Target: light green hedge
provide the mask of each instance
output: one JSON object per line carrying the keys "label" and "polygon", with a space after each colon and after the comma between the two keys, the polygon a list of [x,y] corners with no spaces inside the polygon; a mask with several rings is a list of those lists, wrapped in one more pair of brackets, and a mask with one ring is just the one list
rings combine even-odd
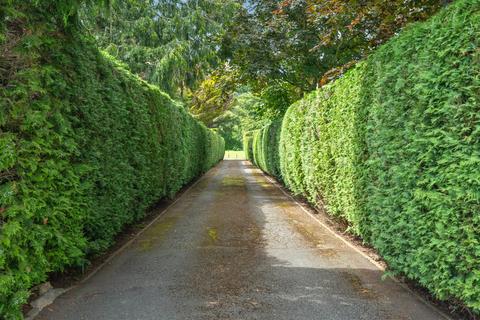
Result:
{"label": "light green hedge", "polygon": [[[441,299],[450,298],[461,301],[476,312],[480,311],[480,29],[480,0],[464,0],[455,2],[427,22],[411,26],[384,45],[368,58],[335,82],[320,89],[291,106],[283,119],[279,149],[281,178],[294,193],[304,196],[315,205],[324,205],[331,214],[342,218],[349,222],[351,230],[379,250],[391,269],[419,282]],[[260,145],[253,149],[258,153],[267,147]],[[264,144],[275,144],[275,142],[256,139]],[[253,159],[266,156],[254,154]]]}
{"label": "light green hedge", "polygon": [[243,134],[243,150],[245,154],[245,158],[248,160],[253,161],[253,132],[247,132]]}
{"label": "light green hedge", "polygon": [[281,121],[277,120],[265,127],[252,132],[253,145],[252,149],[253,157],[252,161],[265,172],[280,179],[281,179],[280,162],[279,153],[277,152],[280,138]]}
{"label": "light green hedge", "polygon": [[85,257],[107,248],[124,226],[143,217],[147,209],[162,197],[172,196],[184,185],[207,170],[223,158],[224,142],[221,137],[193,119],[184,109],[155,87],[144,82],[124,69],[110,57],[98,51],[93,42],[76,30],[64,30],[44,19],[31,22],[20,15],[9,19],[3,26],[9,36],[1,39],[1,48],[7,50],[0,73],[2,83],[0,92],[0,318],[15,319],[20,317],[19,311],[29,294],[28,290],[34,284],[45,281],[49,272],[59,271],[70,265],[82,265],[86,263]]}

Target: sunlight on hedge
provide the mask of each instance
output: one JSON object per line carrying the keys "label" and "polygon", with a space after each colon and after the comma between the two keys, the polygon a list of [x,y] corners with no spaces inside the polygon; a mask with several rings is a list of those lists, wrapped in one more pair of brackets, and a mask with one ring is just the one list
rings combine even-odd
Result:
{"label": "sunlight on hedge", "polygon": [[[244,144],[249,158],[265,171],[281,179],[294,194],[302,195],[315,205],[324,205],[330,214],[343,218],[349,222],[350,230],[378,249],[393,270],[419,282],[441,299],[449,298],[462,301],[473,310],[480,311],[480,164],[480,49],[480,0],[467,0],[454,3],[425,23],[413,25],[381,47],[367,59],[336,81],[318,90],[292,105],[284,116],[280,134],[275,122],[263,129],[245,134]],[[276,170],[275,159],[280,158],[280,171]]]}

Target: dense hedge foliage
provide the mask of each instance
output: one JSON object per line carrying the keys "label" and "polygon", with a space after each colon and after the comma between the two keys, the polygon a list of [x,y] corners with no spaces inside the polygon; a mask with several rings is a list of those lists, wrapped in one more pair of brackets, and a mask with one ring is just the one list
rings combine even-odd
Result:
{"label": "dense hedge foliage", "polygon": [[360,112],[366,109],[360,102],[364,63],[360,63],[354,72],[347,73],[342,79],[311,94],[290,108],[284,120],[284,129],[282,134],[280,154],[282,170],[286,184],[294,193],[303,195],[312,203],[321,203],[325,200],[330,214],[346,218],[350,223],[354,232],[358,234],[359,218],[358,212],[362,194],[357,192],[361,189],[359,177],[361,173],[362,140],[361,138],[362,122],[365,118]]}
{"label": "dense hedge foliage", "polygon": [[84,265],[86,256],[106,248],[123,226],[142,217],[148,208],[162,197],[174,195],[181,187],[223,158],[224,141],[221,137],[193,119],[185,110],[157,88],[148,84],[131,74],[109,56],[98,51],[93,43],[74,30],[63,31],[54,24],[43,21],[27,23],[21,16],[6,22],[3,29],[9,35],[2,38],[1,47],[4,54],[0,70],[1,83],[0,96],[0,318],[12,319],[20,317],[19,309],[26,300],[30,286],[45,280],[48,272],[63,270],[67,265]]}
{"label": "dense hedge foliage", "polygon": [[264,171],[273,176],[281,178],[280,164],[279,153],[277,152],[280,138],[281,121],[276,120],[264,128],[256,130],[252,132],[253,144],[252,150],[253,156],[253,162]]}
{"label": "dense hedge foliage", "polygon": [[367,196],[362,234],[383,254],[394,270],[398,270],[433,290],[441,298],[454,297],[464,301],[469,306],[480,312],[480,50],[480,0],[458,1],[427,23],[418,25],[380,49],[370,61],[364,80],[364,87],[369,91],[363,106],[370,106],[365,135],[368,156],[363,173],[366,179],[365,190]]}
{"label": "dense hedge foliage", "polygon": [[243,134],[243,149],[245,154],[245,158],[248,160],[253,161],[253,132],[247,132]]}
{"label": "dense hedge foliage", "polygon": [[[427,287],[440,299],[451,298],[462,301],[475,311],[480,312],[480,19],[480,0],[465,0],[456,2],[425,23],[413,25],[383,46],[368,58],[335,82],[320,89],[290,107],[283,119],[279,149],[281,178],[293,192],[304,196],[315,205],[324,205],[331,214],[344,218],[350,223],[351,231],[359,235],[379,250],[393,271],[401,273]],[[265,159],[265,146],[274,142],[257,138],[258,146],[254,147],[254,159]]]}

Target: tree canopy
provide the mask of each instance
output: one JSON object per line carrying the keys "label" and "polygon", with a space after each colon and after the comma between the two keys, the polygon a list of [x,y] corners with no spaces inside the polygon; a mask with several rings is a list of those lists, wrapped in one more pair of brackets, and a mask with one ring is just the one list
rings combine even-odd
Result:
{"label": "tree canopy", "polygon": [[157,85],[174,97],[182,97],[190,90],[194,89],[201,80],[211,71],[220,64],[220,59],[217,53],[219,49],[219,44],[225,30],[239,6],[234,0],[187,0],[183,1],[169,0],[127,0],[113,2],[107,12],[102,11],[97,15],[92,16],[89,10],[83,11],[83,20],[88,29],[93,33],[101,47],[127,64],[130,69],[146,80]]}
{"label": "tree canopy", "polygon": [[[69,12],[78,7],[82,7],[79,21],[89,30],[102,48],[125,63],[129,69],[147,81],[156,85],[176,99],[182,100],[193,115],[208,126],[221,130],[228,143],[242,136],[238,133],[247,122],[265,123],[282,117],[288,106],[308,92],[338,77],[375,48],[396,34],[409,23],[426,19],[449,1],[447,0],[251,0],[243,2],[236,0],[152,0],[98,1],[64,0],[65,6],[58,6],[62,12]],[[246,96],[255,97],[256,103],[243,105],[242,101],[252,102]],[[230,145],[240,146],[238,140]],[[92,2],[102,6],[91,7]]]}
{"label": "tree canopy", "polygon": [[[443,0],[395,0],[391,1],[365,0],[253,0],[248,2],[248,6],[238,12],[235,23],[232,24],[223,41],[223,54],[239,66],[241,78],[245,80],[266,83],[268,84],[279,79],[287,82],[306,93],[325,83],[332,74],[337,74],[370,52],[376,47],[395,34],[408,23],[423,20],[430,16],[447,2]],[[322,80],[326,74],[327,78]]]}

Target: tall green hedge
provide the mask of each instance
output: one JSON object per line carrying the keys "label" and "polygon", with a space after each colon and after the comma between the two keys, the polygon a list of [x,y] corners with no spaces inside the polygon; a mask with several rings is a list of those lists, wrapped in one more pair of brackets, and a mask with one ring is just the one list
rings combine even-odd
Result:
{"label": "tall green hedge", "polygon": [[86,264],[85,257],[107,248],[124,225],[139,219],[151,205],[163,197],[173,195],[184,185],[207,170],[224,157],[224,142],[221,137],[193,119],[185,110],[157,88],[146,83],[127,71],[111,57],[97,50],[95,44],[78,31],[64,30],[48,20],[28,21],[20,14],[4,22],[3,29],[8,36],[1,39],[0,45],[4,55],[1,59],[0,80],[0,318],[13,319],[20,318],[20,307],[26,300],[31,286],[45,280],[49,272],[63,270],[66,266]]}
{"label": "tall green hedge", "polygon": [[[475,311],[480,313],[480,35],[480,0],[465,0],[456,2],[425,23],[412,25],[380,48],[368,58],[335,82],[318,90],[290,107],[283,120],[279,149],[269,152],[279,152],[282,179],[293,192],[304,196],[315,205],[324,205],[330,213],[348,221],[352,232],[360,236],[379,250],[391,269],[419,282],[441,299],[460,300]],[[253,151],[260,152],[268,147],[259,145]],[[256,140],[262,143],[275,145],[274,141]],[[254,154],[254,160],[265,155]]]}
{"label": "tall green hedge", "polygon": [[301,157],[302,157],[301,143],[303,134],[303,127],[305,120],[305,116],[306,106],[310,100],[308,97],[293,104],[287,111],[284,116],[281,129],[279,147],[280,168],[282,176],[284,182],[295,195],[303,194],[305,190],[303,181],[305,176],[302,167]]}
{"label": "tall green hedge", "polygon": [[364,86],[368,93],[367,97],[369,112],[365,135],[366,149],[368,153],[363,174],[366,180],[365,189],[366,195],[363,234],[383,254],[394,270],[398,270],[433,290],[441,298],[453,297],[460,299],[475,310],[480,311],[480,50],[480,0],[466,0],[457,2],[427,23],[415,26],[380,49],[368,63]]}
{"label": "tall green hedge", "polygon": [[253,132],[245,132],[243,135],[243,149],[247,160],[253,161]]}
{"label": "tall green hedge", "polygon": [[280,162],[279,153],[277,152],[280,140],[281,125],[281,121],[275,120],[267,126],[261,129],[256,130],[252,132],[252,137],[253,141],[252,144],[253,162],[264,171],[271,175],[281,179]]}

